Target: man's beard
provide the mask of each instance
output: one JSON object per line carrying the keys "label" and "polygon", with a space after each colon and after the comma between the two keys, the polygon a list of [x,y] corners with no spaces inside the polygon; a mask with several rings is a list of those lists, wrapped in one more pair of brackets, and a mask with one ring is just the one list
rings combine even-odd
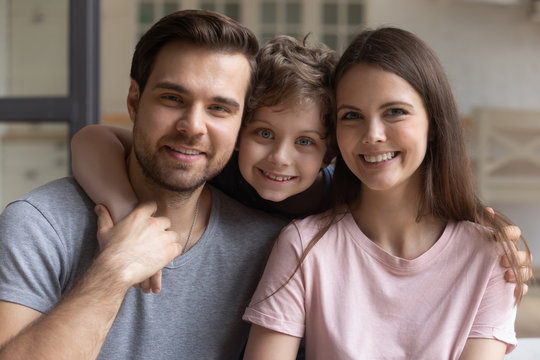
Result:
{"label": "man's beard", "polygon": [[[169,191],[183,193],[191,193],[217,175],[223,168],[229,159],[230,155],[225,158],[214,162],[216,166],[212,167],[208,162],[206,167],[198,171],[191,169],[191,164],[179,163],[175,167],[161,165],[159,161],[159,153],[150,153],[144,145],[139,148],[134,141],[134,153],[139,164],[146,179],[150,184]],[[189,143],[189,141],[184,141],[184,143]]]}

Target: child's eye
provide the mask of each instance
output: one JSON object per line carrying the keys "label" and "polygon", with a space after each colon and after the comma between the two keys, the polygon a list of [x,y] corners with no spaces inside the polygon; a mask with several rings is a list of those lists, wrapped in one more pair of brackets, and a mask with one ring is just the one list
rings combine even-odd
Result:
{"label": "child's eye", "polygon": [[297,139],[296,144],[303,146],[307,146],[315,144],[313,143],[315,142],[311,139],[306,137],[302,137],[302,138]]}
{"label": "child's eye", "polygon": [[257,130],[257,135],[265,139],[273,139],[273,135],[271,131],[268,129],[261,129]]}

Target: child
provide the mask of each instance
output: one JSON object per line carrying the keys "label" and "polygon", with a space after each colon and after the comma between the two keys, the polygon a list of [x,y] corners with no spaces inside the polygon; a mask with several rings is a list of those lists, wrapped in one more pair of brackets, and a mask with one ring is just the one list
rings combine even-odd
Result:
{"label": "child", "polygon": [[499,260],[505,248],[517,278],[518,303],[524,286],[515,256],[508,250],[513,245],[502,230],[507,223],[499,214],[491,218],[475,196],[458,114],[446,75],[434,53],[419,39],[411,33],[396,28],[383,28],[373,31],[364,31],[351,43],[336,67],[336,134],[339,152],[337,157],[332,200],[336,203],[327,213],[296,220],[283,230],[275,245],[260,283],[243,319],[253,323],[246,351],[246,359],[294,359],[301,337],[305,334],[307,359],[397,358],[404,359],[500,359],[515,346],[514,320],[515,312],[514,285],[504,281]]}

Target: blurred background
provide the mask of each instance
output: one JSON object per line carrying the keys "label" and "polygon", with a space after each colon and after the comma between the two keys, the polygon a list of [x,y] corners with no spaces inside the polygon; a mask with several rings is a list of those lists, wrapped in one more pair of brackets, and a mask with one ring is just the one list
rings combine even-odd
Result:
{"label": "blurred background", "polygon": [[[201,8],[222,12],[250,27],[262,43],[277,34],[288,34],[299,38],[311,33],[312,39],[321,41],[341,53],[353,36],[362,28],[389,25],[401,27],[416,33],[436,50],[450,78],[466,131],[478,189],[483,200],[512,219],[521,229],[533,252],[535,269],[540,269],[540,0],[205,0],[0,0],[0,203],[1,207],[25,192],[50,180],[70,174],[69,137],[84,124],[100,122],[127,127],[131,126],[125,107],[131,56],[139,36],[163,15],[180,9]],[[518,334],[522,337],[540,337],[540,290],[532,285],[518,316]]]}

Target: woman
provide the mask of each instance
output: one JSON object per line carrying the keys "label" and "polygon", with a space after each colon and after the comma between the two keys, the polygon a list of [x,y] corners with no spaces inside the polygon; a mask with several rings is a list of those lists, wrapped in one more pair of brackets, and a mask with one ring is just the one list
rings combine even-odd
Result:
{"label": "woman", "polygon": [[[514,329],[515,311],[514,286],[504,281],[499,259],[512,244],[501,229],[509,223],[501,216],[490,217],[475,195],[458,113],[445,73],[436,56],[426,44],[409,32],[394,28],[383,28],[373,31],[363,31],[348,47],[336,68],[336,132],[339,151],[334,178],[334,206],[331,211],[294,222],[283,231],[274,248],[262,279],[244,318],[253,323],[246,351],[246,359],[293,359],[301,337],[305,334],[307,359],[401,358],[406,359],[500,359],[516,345]],[[515,256],[508,251],[517,280],[518,292],[524,286]]]}

